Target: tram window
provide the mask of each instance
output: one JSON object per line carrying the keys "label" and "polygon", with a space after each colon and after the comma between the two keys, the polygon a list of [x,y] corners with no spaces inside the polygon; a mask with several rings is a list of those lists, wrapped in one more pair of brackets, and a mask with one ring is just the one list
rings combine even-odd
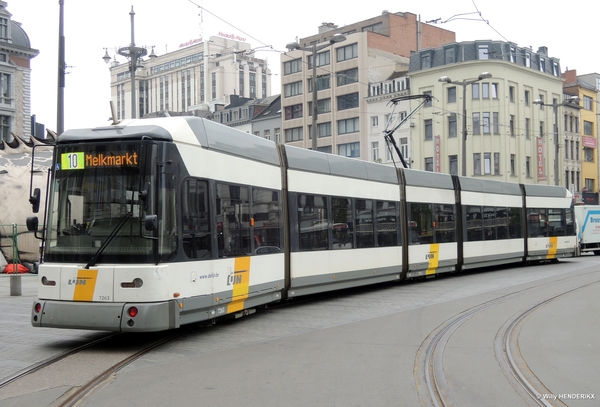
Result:
{"label": "tram window", "polygon": [[325,196],[311,195],[298,195],[298,221],[300,237],[300,251],[324,250],[329,248],[328,233],[327,199]]}
{"label": "tram window", "polygon": [[494,207],[483,207],[483,218],[484,236],[484,240],[496,240],[496,213]]}
{"label": "tram window", "polygon": [[282,251],[281,236],[281,212],[279,200],[279,192],[270,190],[254,188],[252,192],[252,210],[254,222],[254,253],[259,254],[274,253]]}
{"label": "tram window", "polygon": [[352,201],[348,198],[332,198],[332,235],[333,239],[332,246],[333,249],[348,249],[353,247],[353,224],[354,226],[353,218]]}
{"label": "tram window", "polygon": [[547,236],[566,236],[565,218],[564,209],[548,209]]}
{"label": "tram window", "polygon": [[240,186],[227,184],[217,184],[216,208],[218,251],[219,257],[238,256],[244,256],[250,254],[250,247],[251,241],[250,237],[248,188]]}
{"label": "tram window", "polygon": [[184,184],[182,204],[183,234],[183,248],[188,258],[197,259],[211,258],[211,241],[208,190],[208,185],[206,181],[191,179],[187,179]]}
{"label": "tram window", "polygon": [[477,206],[467,206],[464,208],[466,225],[465,232],[466,230],[465,239],[467,241],[479,241],[483,240],[483,223],[481,207]]}
{"label": "tram window", "polygon": [[496,215],[495,219],[497,238],[498,240],[509,239],[509,231],[508,208],[496,208]]}
{"label": "tram window", "polygon": [[409,232],[410,244],[424,244],[433,243],[433,220],[431,204],[425,203],[409,203]]}
{"label": "tram window", "polygon": [[547,236],[547,217],[545,209],[534,208],[530,208],[528,211],[528,237],[540,237]]}
{"label": "tram window", "polygon": [[399,206],[396,202],[390,201],[377,201],[376,206],[377,243],[378,247],[396,246],[399,244],[398,239],[399,234],[398,233],[398,210]]}
{"label": "tram window", "polygon": [[357,199],[355,201],[355,215],[356,225],[355,229],[356,233],[356,244],[358,248],[367,247],[374,247],[375,243],[374,234],[374,225],[373,200]]}
{"label": "tram window", "polygon": [[523,225],[521,219],[522,208],[509,208],[509,235],[511,239],[519,238],[523,238]]}
{"label": "tram window", "polygon": [[454,206],[445,204],[434,204],[435,212],[435,220],[434,224],[435,234],[435,243],[455,242],[455,221]]}

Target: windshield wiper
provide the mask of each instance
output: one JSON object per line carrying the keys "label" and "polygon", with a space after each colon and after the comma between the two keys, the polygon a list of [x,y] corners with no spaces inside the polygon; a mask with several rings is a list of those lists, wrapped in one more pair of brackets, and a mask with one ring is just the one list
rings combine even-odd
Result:
{"label": "windshield wiper", "polygon": [[133,214],[132,212],[129,212],[124,215],[104,242],[98,250],[86,265],[84,268],[88,270],[90,266],[94,266],[97,260],[101,255],[106,248],[114,238],[121,228],[125,225],[127,221]]}

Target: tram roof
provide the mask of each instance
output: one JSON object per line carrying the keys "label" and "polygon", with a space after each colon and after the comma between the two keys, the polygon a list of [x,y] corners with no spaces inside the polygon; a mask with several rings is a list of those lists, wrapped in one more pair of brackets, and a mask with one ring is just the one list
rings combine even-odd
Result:
{"label": "tram roof", "polygon": [[346,157],[285,145],[285,149],[289,168],[296,170],[337,176],[375,181],[394,184],[398,184],[397,170],[393,167]]}
{"label": "tram roof", "polygon": [[514,195],[519,196],[522,194],[519,183],[510,183],[491,180],[467,177],[459,177],[459,180],[461,191],[467,191],[489,193],[507,195]]}

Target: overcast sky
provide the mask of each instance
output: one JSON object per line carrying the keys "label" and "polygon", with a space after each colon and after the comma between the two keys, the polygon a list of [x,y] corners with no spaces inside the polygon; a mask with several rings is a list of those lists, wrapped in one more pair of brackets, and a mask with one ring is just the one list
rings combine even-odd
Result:
{"label": "overcast sky", "polygon": [[[558,3],[516,0],[493,1],[487,0],[427,0],[412,2],[373,0],[357,3],[306,0],[298,3],[267,0],[258,2],[242,1],[171,0],[167,1],[145,0],[120,0],[86,1],[64,0],[67,73],[65,93],[65,129],[106,125],[110,114],[110,73],[102,58],[106,47],[113,56],[116,48],[129,45],[131,36],[130,13],[132,5],[135,12],[135,41],[137,46],[154,46],[157,55],[176,50],[184,42],[225,32],[245,37],[252,47],[268,50],[257,54],[258,58],[267,58],[273,74],[272,89],[274,94],[279,94],[279,53],[285,51],[285,45],[296,38],[314,35],[322,22],[329,22],[342,26],[379,15],[384,10],[391,12],[410,12],[420,16],[422,22],[439,19],[439,27],[454,31],[458,42],[485,39],[511,41],[522,47],[532,47],[535,52],[541,46],[547,46],[551,57],[559,57],[563,72],[567,67],[581,74],[600,72],[600,58],[597,51],[599,34],[597,20],[600,13],[600,2],[596,0],[576,0],[566,3]],[[7,9],[28,34],[33,48],[41,52],[32,61],[32,113],[50,129],[56,129],[59,0],[7,0]]]}

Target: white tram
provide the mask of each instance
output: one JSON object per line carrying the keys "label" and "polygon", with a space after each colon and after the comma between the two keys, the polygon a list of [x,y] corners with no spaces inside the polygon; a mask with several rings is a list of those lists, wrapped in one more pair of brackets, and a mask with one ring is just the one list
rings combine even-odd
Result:
{"label": "white tram", "polygon": [[[68,131],[57,138],[43,229],[44,258],[39,270],[39,299],[32,304],[32,326],[117,331],[158,331],[228,315],[240,316],[266,304],[301,295],[505,263],[555,259],[575,255],[576,241],[571,195],[565,188],[501,183],[412,170],[401,170],[377,164],[281,145],[200,118],[178,117],[126,121],[116,126]],[[37,229],[37,218],[29,218],[30,229]]]}

